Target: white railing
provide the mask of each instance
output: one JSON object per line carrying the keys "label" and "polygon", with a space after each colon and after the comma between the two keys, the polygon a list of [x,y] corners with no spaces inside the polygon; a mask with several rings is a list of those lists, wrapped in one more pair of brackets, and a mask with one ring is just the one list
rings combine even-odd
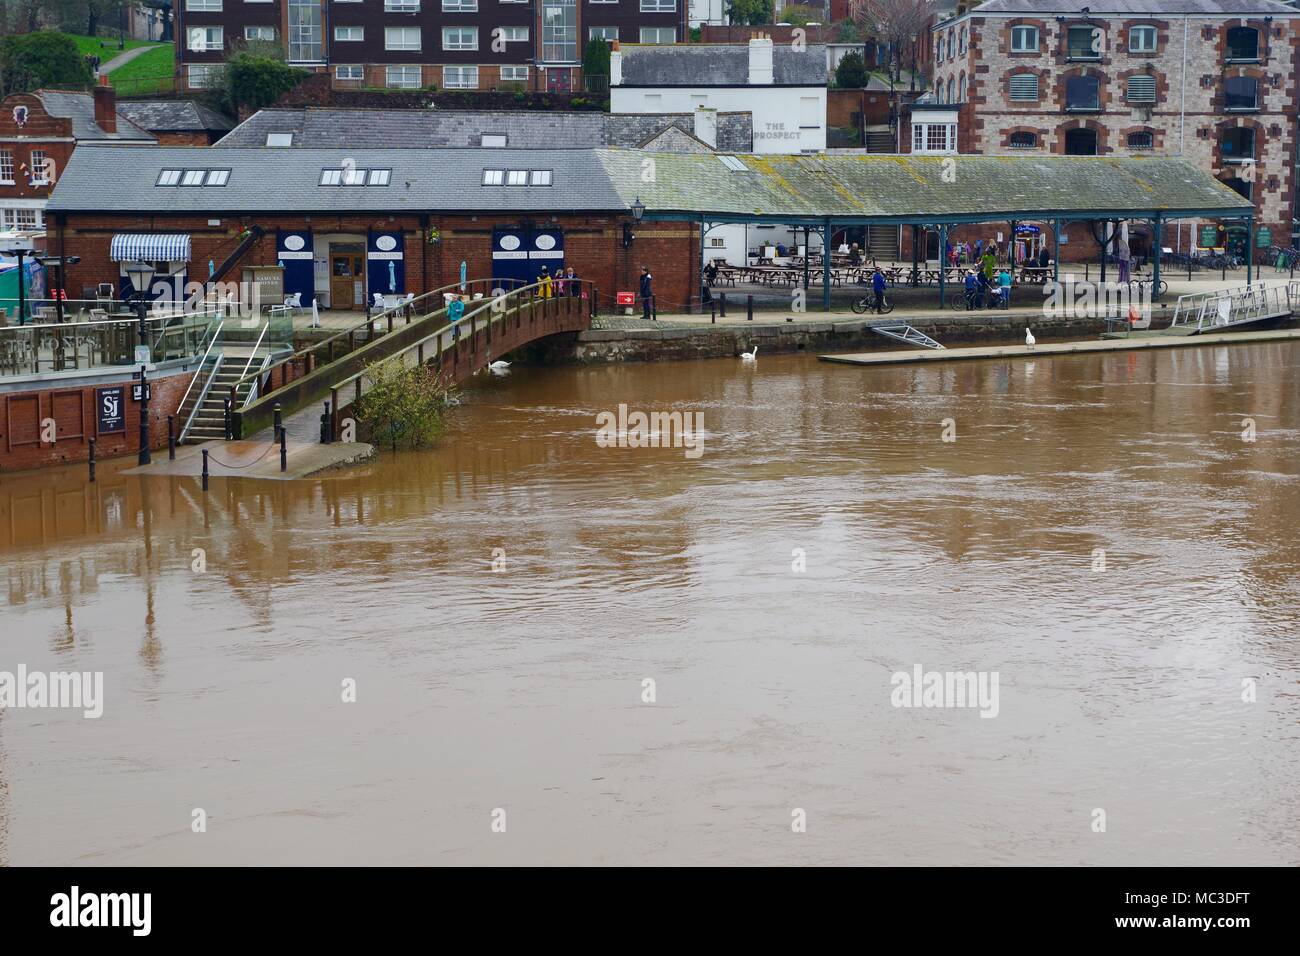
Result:
{"label": "white railing", "polygon": [[1290,313],[1300,305],[1300,281],[1291,281],[1285,286],[1248,285],[1234,289],[1225,289],[1182,295],[1177,301],[1170,328],[1194,328],[1197,332],[1247,323]]}
{"label": "white railing", "polygon": [[219,339],[221,331],[224,326],[224,318],[218,324],[203,354],[198,367],[187,388],[178,406],[178,409],[184,407],[185,402],[202,372],[204,366],[210,353],[217,343]]}

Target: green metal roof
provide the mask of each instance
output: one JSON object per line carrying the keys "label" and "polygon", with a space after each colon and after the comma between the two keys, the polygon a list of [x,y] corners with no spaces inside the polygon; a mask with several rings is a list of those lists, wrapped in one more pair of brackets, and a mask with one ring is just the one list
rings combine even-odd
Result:
{"label": "green metal roof", "polygon": [[638,197],[647,206],[646,218],[666,218],[675,213],[713,220],[802,222],[806,221],[949,222],[1023,218],[1129,218],[1163,216],[1245,217],[1253,213],[1250,201],[1184,160],[1157,158],[878,155],[739,155],[744,171],[730,169],[718,155],[675,154],[606,149],[597,151],[614,188],[629,205]]}

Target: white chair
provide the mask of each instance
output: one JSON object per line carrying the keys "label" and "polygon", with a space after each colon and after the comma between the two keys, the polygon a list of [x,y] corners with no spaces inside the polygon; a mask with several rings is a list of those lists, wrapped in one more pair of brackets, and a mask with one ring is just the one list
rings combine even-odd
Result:
{"label": "white chair", "polygon": [[301,301],[302,293],[298,292],[286,297],[283,304],[286,308],[293,309],[297,309],[302,307]]}
{"label": "white chair", "polygon": [[385,309],[383,293],[375,292],[373,295],[373,308],[382,312]]}

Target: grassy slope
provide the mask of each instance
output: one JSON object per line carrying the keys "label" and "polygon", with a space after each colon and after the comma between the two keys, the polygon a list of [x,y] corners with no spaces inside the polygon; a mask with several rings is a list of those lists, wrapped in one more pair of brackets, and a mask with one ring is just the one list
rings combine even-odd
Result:
{"label": "grassy slope", "polygon": [[[97,37],[93,37],[70,34],[82,55],[98,55],[102,63],[106,63],[120,53],[117,37],[108,35]],[[152,43],[137,40],[127,39],[124,47],[128,50],[143,46],[162,46],[163,44]]]}
{"label": "grassy slope", "polygon": [[109,75],[115,84],[122,81],[149,78],[172,77],[174,70],[174,46],[170,44],[154,45],[156,48],[147,53],[141,55],[112,71]]}

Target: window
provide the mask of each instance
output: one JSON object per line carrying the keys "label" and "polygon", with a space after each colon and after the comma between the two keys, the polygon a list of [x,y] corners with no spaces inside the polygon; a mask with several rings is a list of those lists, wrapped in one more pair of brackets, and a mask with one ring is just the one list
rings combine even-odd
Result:
{"label": "window", "polygon": [[364,40],[364,27],[360,26],[336,26],[334,29],[334,40],[338,42],[343,42],[360,41]]}
{"label": "window", "polygon": [[391,169],[371,169],[369,173],[366,184],[369,186],[385,186],[389,185],[391,177]]}
{"label": "window", "polygon": [[1036,134],[1032,132],[1013,132],[1009,139],[1009,147],[1016,149],[1028,149],[1037,148],[1038,143]]}
{"label": "window", "polygon": [[354,81],[360,81],[364,80],[364,68],[360,65],[341,65],[335,67],[335,76],[337,80]]}
{"label": "window", "polygon": [[180,184],[182,186],[197,186],[202,185],[205,177],[205,170],[199,169],[190,169],[183,172]]}
{"label": "window", "polygon": [[419,11],[420,7],[420,0],[385,0],[384,11],[388,13],[415,13]]}
{"label": "window", "polygon": [[528,170],[508,170],[506,173],[506,186],[523,186],[527,184],[528,178]]}
{"label": "window", "polygon": [[1069,76],[1066,81],[1066,110],[1094,111],[1099,109],[1099,81],[1096,77],[1086,76]]}
{"label": "window", "polygon": [[1020,53],[1037,52],[1039,48],[1039,32],[1037,27],[1031,26],[1017,26],[1012,28],[1011,35],[1011,52]]}
{"label": "window", "polygon": [[936,51],[936,62],[942,62],[945,57],[945,50],[944,41],[942,37],[937,40]]}
{"label": "window", "polygon": [[421,51],[421,32],[419,27],[386,27],[385,32],[385,49],[396,51]]}
{"label": "window", "polygon": [[174,186],[179,184],[181,173],[182,171],[178,169],[163,169],[160,173],[155,186]]}
{"label": "window", "polygon": [[288,31],[288,57],[291,62],[318,62],[322,59],[323,45],[322,6],[318,0],[286,0],[286,16]]}
{"label": "window", "polygon": [[578,48],[577,17],[577,0],[542,0],[542,61],[550,63],[577,62],[579,53]]}
{"label": "window", "polygon": [[912,129],[912,149],[914,153],[951,154],[956,152],[956,125],[944,123],[916,123]]}
{"label": "window", "polygon": [[1096,131],[1088,128],[1069,129],[1064,136],[1065,155],[1097,155],[1098,140]]}
{"label": "window", "polygon": [[12,150],[6,149],[0,149],[0,183],[13,185],[15,181],[14,178],[15,173],[14,158]]}
{"label": "window", "polygon": [[204,182],[205,186],[225,186],[229,182],[230,170],[226,169],[214,169],[208,170]]}
{"label": "window", "polygon": [[496,186],[503,185],[504,179],[504,171],[499,169],[484,169],[482,185],[494,185]]}
{"label": "window", "polygon": [[964,73],[962,74],[959,81],[958,96],[958,102],[965,102],[967,98],[967,79]]}
{"label": "window", "polygon": [[187,30],[188,41],[187,46],[189,50],[195,52],[220,51],[224,44],[224,31],[222,27],[192,27]]}
{"label": "window", "polygon": [[640,11],[646,13],[671,13],[676,11],[676,0],[640,0]]}
{"label": "window", "polygon": [[1009,98],[1011,102],[1036,102],[1039,98],[1039,76],[1034,73],[1018,73],[1011,76],[1009,82]]}
{"label": "window", "polygon": [[208,89],[217,85],[219,74],[219,66],[215,64],[192,64],[187,67],[187,81],[190,89]]}
{"label": "window", "polygon": [[619,32],[618,27],[589,27],[589,39],[596,39],[610,41],[619,39]]}
{"label": "window", "polygon": [[1235,127],[1224,131],[1220,140],[1220,151],[1225,162],[1240,162],[1255,159],[1255,131],[1249,127]]}
{"label": "window", "polygon": [[530,185],[535,186],[550,186],[552,183],[552,170],[532,170],[530,174]]}
{"label": "window", "polygon": [[1126,98],[1130,103],[1153,104],[1157,102],[1156,81],[1155,76],[1143,74],[1129,77],[1127,84]]}
{"label": "window", "polygon": [[500,69],[500,79],[504,82],[526,82],[528,78],[528,66],[502,66]]}
{"label": "window", "polygon": [[42,217],[40,209],[21,207],[20,208],[0,209],[0,230],[10,228],[20,231],[32,231],[42,227]]}
{"label": "window", "polygon": [[967,50],[967,29],[963,26],[959,38],[959,54],[965,54]]}
{"label": "window", "polygon": [[1154,53],[1157,49],[1157,29],[1152,26],[1135,26],[1130,29],[1128,35],[1128,50],[1132,53]]}
{"label": "window", "polygon": [[640,42],[644,44],[672,44],[676,42],[676,29],[672,27],[641,27],[640,32]]}
{"label": "window", "polygon": [[745,163],[736,156],[727,154],[723,154],[718,157],[720,161],[728,170],[743,172],[748,172],[749,170]]}
{"label": "window", "polygon": [[477,66],[443,66],[443,84],[446,89],[477,89],[479,85],[479,74]]}
{"label": "window", "polygon": [[221,12],[223,8],[223,0],[185,0],[185,10],[191,12]]}
{"label": "window", "polygon": [[496,133],[482,133],[480,139],[480,146],[486,148],[505,148],[508,143],[508,138],[506,134]]}
{"label": "window", "polygon": [[276,32],[274,26],[244,26],[244,39],[258,41],[274,41],[276,38]]}
{"label": "window", "polygon": [[43,185],[48,185],[50,181],[47,166],[48,157],[45,151],[33,149],[30,155],[30,184],[34,186]]}
{"label": "window", "polygon": [[421,85],[421,70],[419,66],[390,66],[385,68],[385,85],[390,88],[413,89],[419,89]]}
{"label": "window", "polygon": [[1256,29],[1249,27],[1234,27],[1227,31],[1226,57],[1228,61],[1257,61],[1259,57],[1259,35]]}
{"label": "window", "polygon": [[526,26],[505,26],[497,28],[500,30],[499,37],[503,42],[525,42],[529,40],[530,29]]}
{"label": "window", "polygon": [[478,8],[478,4],[477,0],[442,0],[442,8],[443,12],[477,12]]}
{"label": "window", "polygon": [[469,27],[445,27],[442,31],[442,48],[447,51],[460,50],[478,50],[478,33],[477,28]]}
{"label": "window", "polygon": [[1067,58],[1076,60],[1080,59],[1093,60],[1101,59],[1104,48],[1104,33],[1100,27],[1083,25],[1069,27],[1067,34]]}
{"label": "window", "polygon": [[946,103],[956,103],[955,92],[955,79],[950,76],[947,82],[946,97]]}
{"label": "window", "polygon": [[266,146],[279,148],[292,147],[293,133],[277,133],[273,132],[266,135]]}
{"label": "window", "polygon": [[1128,148],[1131,150],[1150,150],[1154,148],[1154,134],[1150,131],[1138,131],[1128,134],[1127,141]]}
{"label": "window", "polygon": [[1258,109],[1257,94],[1258,81],[1251,77],[1229,77],[1224,80],[1225,102],[1226,110],[1254,110]]}

